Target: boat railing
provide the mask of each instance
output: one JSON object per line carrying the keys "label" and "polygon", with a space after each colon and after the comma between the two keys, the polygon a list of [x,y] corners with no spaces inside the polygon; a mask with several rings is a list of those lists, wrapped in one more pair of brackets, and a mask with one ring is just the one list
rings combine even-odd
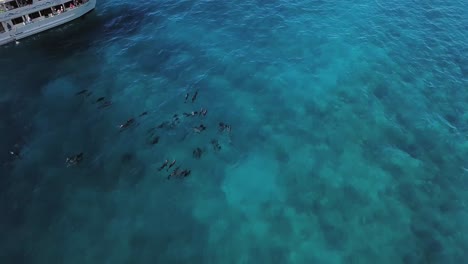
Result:
{"label": "boat railing", "polygon": [[66,5],[61,3],[60,8],[56,8],[59,6],[51,7],[51,11],[49,14],[35,18],[31,19],[28,14],[24,16],[25,20],[23,20],[23,22],[15,24],[13,28],[19,28],[25,26],[29,24],[32,24],[38,21],[40,21],[44,19],[57,16],[66,13],[71,10],[77,8],[90,1],[88,0],[75,0],[77,1],[73,1],[78,5],[73,5],[73,3],[69,4],[70,5],[64,6]]}
{"label": "boat railing", "polygon": [[[44,17],[44,18],[51,17],[65,13],[70,10],[81,7],[82,5],[87,4],[90,0],[72,0],[66,1],[61,0],[59,5],[54,6],[50,7],[51,12],[41,16],[41,18]],[[26,19],[22,22],[15,25],[15,26],[19,26],[26,25],[42,19],[36,18],[32,18],[28,20],[29,13],[32,13],[39,11],[40,6],[36,6],[26,12],[28,13],[23,15]],[[6,11],[0,11],[0,21],[6,20],[11,17],[12,18],[18,16],[12,13],[7,8]],[[0,0],[0,7],[6,3],[1,1],[3,0]],[[19,10],[18,11],[14,10],[17,12],[23,12]],[[31,4],[34,1],[30,0]],[[39,0],[39,4],[40,2],[43,0]],[[28,4],[29,2],[23,2]],[[35,0],[34,3],[38,3]],[[18,1],[16,0],[15,3]],[[31,5],[26,5],[29,6]],[[21,6],[24,7],[26,6]]]}
{"label": "boat railing", "polygon": [[31,5],[33,4],[33,0],[15,0],[13,1],[0,3],[0,12],[4,12],[27,6]]}

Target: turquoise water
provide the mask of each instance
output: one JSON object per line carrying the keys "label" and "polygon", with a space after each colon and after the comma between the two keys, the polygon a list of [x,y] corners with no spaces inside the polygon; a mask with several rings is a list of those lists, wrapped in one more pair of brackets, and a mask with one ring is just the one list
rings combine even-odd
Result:
{"label": "turquoise water", "polygon": [[[468,256],[468,5],[466,1],[206,1],[140,1],[102,0],[92,14],[65,26],[0,49],[1,176],[0,181],[0,263],[297,263],[465,263]],[[176,166],[191,170],[190,177],[166,179]],[[66,158],[82,152],[84,158],[77,166],[67,166]],[[169,171],[158,169],[166,159],[178,161]],[[208,110],[206,116],[184,116],[183,112],[199,111],[202,107]],[[133,116],[135,122],[122,132],[118,127]],[[231,132],[218,130],[219,121],[231,125]],[[208,128],[198,134],[192,128],[202,124]],[[202,150],[201,158],[192,155],[196,147]],[[113,102],[109,107],[99,108],[105,101]],[[84,89],[93,94],[74,95]],[[192,104],[191,100],[196,90],[199,96]],[[168,120],[164,128],[154,128]],[[184,94],[191,94],[184,104]],[[213,146],[216,139],[221,149]],[[19,152],[18,159],[10,151]]]}

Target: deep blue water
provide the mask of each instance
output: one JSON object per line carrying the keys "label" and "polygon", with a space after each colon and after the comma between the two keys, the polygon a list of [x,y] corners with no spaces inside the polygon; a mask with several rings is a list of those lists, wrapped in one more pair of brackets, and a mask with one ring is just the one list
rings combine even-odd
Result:
{"label": "deep blue water", "polygon": [[[101,0],[94,13],[65,26],[0,49],[0,134],[0,263],[113,263],[393,263],[466,263],[468,253],[468,1],[404,1],[400,0],[322,1],[143,1]],[[176,166],[191,170],[190,177],[166,180]],[[84,159],[79,165],[67,167],[66,158],[83,151]],[[170,171],[157,171],[166,159],[178,161]],[[208,109],[206,116],[185,117],[182,113],[201,110]],[[137,121],[121,132],[119,126],[132,117]],[[231,125],[231,132],[218,130],[219,121]],[[208,128],[198,134],[192,129],[202,123]],[[201,148],[201,158],[193,156],[194,149]],[[74,95],[86,88],[92,95]],[[99,108],[105,101],[112,101],[111,107]],[[199,96],[192,104],[191,100],[196,90]],[[20,159],[8,152],[20,152]],[[185,93],[191,94],[185,104]],[[167,120],[163,128],[156,127]]]}

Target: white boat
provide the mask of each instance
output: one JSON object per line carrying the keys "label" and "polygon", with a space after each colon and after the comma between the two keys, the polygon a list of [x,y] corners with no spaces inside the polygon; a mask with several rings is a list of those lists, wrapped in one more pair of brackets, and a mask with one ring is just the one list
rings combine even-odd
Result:
{"label": "white boat", "polygon": [[96,0],[0,0],[0,46],[41,32],[64,24],[82,16],[88,13],[94,9],[96,4]]}

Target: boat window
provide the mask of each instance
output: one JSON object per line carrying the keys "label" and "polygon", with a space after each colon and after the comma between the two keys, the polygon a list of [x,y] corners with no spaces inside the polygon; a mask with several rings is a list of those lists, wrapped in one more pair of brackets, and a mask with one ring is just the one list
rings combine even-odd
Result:
{"label": "boat window", "polygon": [[20,7],[28,5],[31,5],[32,4],[32,0],[16,0],[18,3]]}
{"label": "boat window", "polygon": [[23,17],[17,17],[19,18],[12,19],[13,26],[14,25],[16,25],[24,22]]}
{"label": "boat window", "polygon": [[64,4],[65,8],[69,9],[67,8],[73,8],[75,6],[73,2],[75,1],[69,1],[65,3]]}
{"label": "boat window", "polygon": [[31,19],[32,20],[36,19],[37,18],[41,17],[40,13],[39,12],[36,12],[29,14],[29,16]]}
{"label": "boat window", "polygon": [[58,14],[64,11],[64,9],[63,5],[58,5],[53,7],[52,6],[52,10],[54,10],[54,14],[55,14],[59,13]]}
{"label": "boat window", "polygon": [[28,5],[32,5],[32,0],[17,0],[20,5],[23,6]]}
{"label": "boat window", "polygon": [[5,28],[4,28],[2,23],[0,23],[0,33],[4,33],[5,32]]}
{"label": "boat window", "polygon": [[47,17],[52,14],[52,10],[51,8],[47,8],[40,11],[40,12],[43,16]]}
{"label": "boat window", "polygon": [[6,9],[8,10],[12,10],[13,9],[18,8],[18,3],[17,5],[16,1],[11,1],[9,2],[8,2],[4,4]]}

